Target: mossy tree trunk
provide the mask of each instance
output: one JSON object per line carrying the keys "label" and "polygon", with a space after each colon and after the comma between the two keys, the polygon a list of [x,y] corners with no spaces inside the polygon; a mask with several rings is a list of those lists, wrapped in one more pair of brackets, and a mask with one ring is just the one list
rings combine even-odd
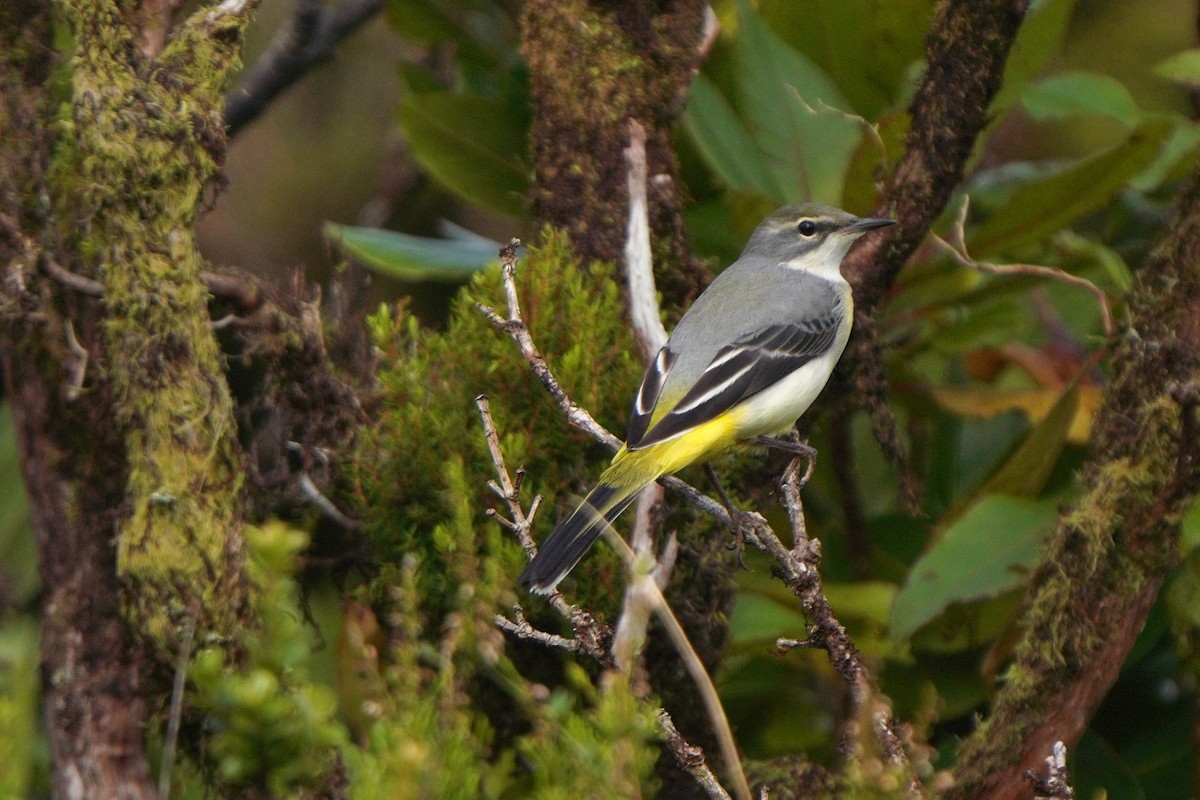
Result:
{"label": "mossy tree trunk", "polygon": [[[710,276],[692,254],[684,232],[673,130],[702,57],[706,5],[692,0],[659,3],[630,0],[610,4],[578,0],[534,0],[525,4],[522,15],[522,50],[530,69],[533,112],[531,147],[535,171],[530,200],[536,220],[567,231],[579,259],[622,263],[629,210],[625,150],[630,144],[630,120],[639,122],[646,131],[649,217],[656,278],[669,310],[681,308],[705,286]],[[711,531],[708,536],[689,536],[690,555],[682,559],[671,586],[670,602],[710,668],[716,669],[724,649],[733,594],[725,532]],[[708,721],[674,650],[659,638],[653,641],[646,655],[652,685],[686,737],[716,752]],[[700,789],[668,759],[662,759],[664,797],[691,796]]]}
{"label": "mossy tree trunk", "polygon": [[1055,534],[1030,581],[1022,641],[989,717],[964,744],[958,759],[958,784],[946,797],[1015,800],[1029,795],[1023,771],[1038,769],[1056,740],[1073,746],[1117,678],[1170,569],[1177,564],[1181,519],[1200,489],[1200,429],[1197,418],[1200,388],[1200,177],[1199,170],[1180,194],[1177,216],[1141,268],[1129,300],[1129,324],[1112,338],[1109,362],[1112,372],[1092,435],[1094,455],[1082,473],[1083,497],[1061,516]]}
{"label": "mossy tree trunk", "polygon": [[56,797],[154,797],[143,743],[147,721],[141,686],[151,673],[168,673],[178,654],[183,626],[194,623],[199,634],[229,635],[246,619],[246,588],[241,569],[241,470],[231,401],[210,324],[193,228],[202,198],[219,170],[225,139],[220,114],[225,79],[236,62],[251,3],[202,8],[176,29],[164,51],[154,53],[147,31],[167,24],[159,6],[78,0],[53,11],[69,31],[72,50],[58,64],[55,26],[48,5],[13,3],[0,16],[0,48],[6,56],[0,87],[5,135],[0,146],[0,262],[3,266],[0,343],[6,390],[13,404],[45,591],[42,649]]}
{"label": "mossy tree trunk", "polygon": [[533,0],[524,4],[522,15],[522,51],[530,69],[533,112],[531,144],[535,173],[529,200],[536,220],[568,231],[581,259],[617,262],[623,251],[628,210],[625,150],[630,141],[629,120],[635,120],[645,128],[649,189],[649,212],[659,287],[671,303],[680,304],[696,294],[706,282],[706,274],[690,252],[682,222],[673,129],[702,56],[706,4],[697,0],[675,0],[663,3],[635,0],[601,4],[587,0]]}

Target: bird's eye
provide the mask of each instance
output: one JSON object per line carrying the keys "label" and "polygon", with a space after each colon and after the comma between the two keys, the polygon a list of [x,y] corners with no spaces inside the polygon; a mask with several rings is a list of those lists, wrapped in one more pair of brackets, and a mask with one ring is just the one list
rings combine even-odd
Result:
{"label": "bird's eye", "polygon": [[816,231],[816,225],[811,219],[804,219],[799,222],[797,226],[797,231],[802,235],[808,237],[814,235]]}

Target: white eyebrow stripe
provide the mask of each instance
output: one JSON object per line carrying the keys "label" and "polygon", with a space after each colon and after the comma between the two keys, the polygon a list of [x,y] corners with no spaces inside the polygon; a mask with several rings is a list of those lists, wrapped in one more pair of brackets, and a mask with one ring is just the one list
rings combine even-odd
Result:
{"label": "white eyebrow stripe", "polygon": [[746,365],[726,379],[699,397],[690,402],[685,406],[680,406],[672,409],[671,413],[676,415],[686,413],[702,405],[718,395],[748,372],[754,365],[752,363]]}

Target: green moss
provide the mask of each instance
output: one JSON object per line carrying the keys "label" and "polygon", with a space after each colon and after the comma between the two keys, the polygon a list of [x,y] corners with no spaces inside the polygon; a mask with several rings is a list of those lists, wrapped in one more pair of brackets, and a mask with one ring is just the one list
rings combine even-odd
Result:
{"label": "green moss", "polygon": [[[503,535],[495,524],[479,520],[478,484],[462,461],[451,456],[438,472],[444,516],[429,532],[425,552],[410,551],[377,582],[386,585],[382,616],[391,635],[379,664],[385,691],[373,699],[377,717],[361,748],[346,747],[345,760],[351,781],[351,796],[362,800],[420,798],[569,797],[632,798],[649,784],[649,772],[657,756],[654,705],[635,701],[622,686],[598,691],[579,667],[570,667],[571,687],[557,690],[549,699],[536,699],[544,691],[521,676],[507,654],[505,639],[495,626],[495,617],[514,575],[493,555],[502,547]],[[406,536],[410,547],[419,543]]]}
{"label": "green moss", "polygon": [[18,620],[0,623],[0,797],[16,798],[29,796],[33,774],[35,745],[38,741],[38,636],[35,626]]}
{"label": "green moss", "polygon": [[319,786],[334,763],[338,747],[348,740],[346,729],[336,718],[336,698],[331,689],[312,682],[304,665],[315,644],[313,631],[305,624],[293,575],[296,554],[307,544],[307,536],[278,522],[246,529],[249,558],[247,568],[259,589],[253,604],[262,627],[238,636],[237,646],[246,653],[244,662],[233,667],[224,641],[200,649],[190,670],[194,687],[189,705],[202,713],[208,736],[205,746],[221,780],[228,786],[267,790],[271,796],[286,796],[301,788]]}
{"label": "green moss", "polygon": [[[591,708],[584,713],[572,706],[565,695],[558,698],[558,710],[540,720],[520,744],[520,753],[531,767],[530,778],[523,786],[523,796],[534,798],[634,798],[655,796],[652,773],[659,751],[654,744],[659,737],[654,710],[639,702],[631,695],[625,681],[614,681],[603,690],[590,692]],[[579,675],[575,685],[584,687],[584,679]]]}
{"label": "green moss", "polygon": [[[510,537],[492,536],[500,527],[484,513],[490,507],[509,513],[485,485],[495,477],[474,397],[487,393],[509,471],[526,470],[522,493],[526,507],[537,493],[546,496],[535,522],[535,538],[544,536],[575,493],[583,491],[605,466],[610,454],[583,435],[569,429],[562,413],[534,376],[509,336],[494,330],[474,305],[480,301],[505,313],[500,278],[495,267],[480,275],[457,299],[445,332],[422,331],[415,319],[401,312],[375,317],[372,326],[385,363],[380,373],[382,417],[377,427],[360,435],[355,479],[369,515],[368,526],[383,561],[395,563],[412,556],[420,561],[420,593],[437,619],[447,608],[446,600],[465,579],[475,579],[463,565],[498,570],[506,590],[520,570],[522,556]],[[531,249],[519,263],[517,277],[523,311],[534,338],[567,393],[611,428],[620,431],[641,371],[632,337],[622,322],[618,293],[605,265],[583,270],[573,263],[565,236],[549,234],[543,246]],[[456,507],[447,465],[451,454],[462,454],[461,473],[467,506]],[[581,564],[581,573],[613,568],[617,560],[598,553]],[[443,523],[456,514],[464,533],[455,536]]]}
{"label": "green moss", "polygon": [[[629,141],[628,120],[635,119],[645,125],[650,173],[674,176],[676,167],[670,134],[694,66],[703,23],[703,3],[685,2],[662,5],[633,3],[616,6],[573,0],[548,2],[538,0],[522,5],[522,52],[529,67],[533,110],[531,140],[535,177],[529,198],[536,220],[569,231],[579,252],[587,259],[616,260],[624,244],[627,195],[624,151]],[[654,239],[671,247],[664,276],[689,259],[675,226],[679,209],[652,194],[650,219]]]}
{"label": "green moss", "polygon": [[104,288],[104,362],[114,399],[115,424],[124,432],[129,464],[128,517],[120,528],[117,563],[137,618],[133,627],[174,653],[172,612],[193,609],[202,615],[201,627],[230,633],[240,612],[240,475],[232,409],[208,315],[194,228],[200,197],[216,176],[224,143],[220,118],[225,80],[238,63],[239,35],[247,15],[218,14],[205,8],[180,28],[172,51],[156,62],[139,53],[140,15],[136,8],[111,3],[74,0],[62,16],[72,24],[71,99],[64,112],[50,179],[63,240],[91,262],[79,267],[99,279]]}

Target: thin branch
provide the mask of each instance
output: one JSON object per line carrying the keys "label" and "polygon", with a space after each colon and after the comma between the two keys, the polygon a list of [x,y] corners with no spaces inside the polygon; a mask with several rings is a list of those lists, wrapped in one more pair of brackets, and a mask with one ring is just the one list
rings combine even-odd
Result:
{"label": "thin branch", "polygon": [[516,263],[516,249],[522,245],[519,239],[514,238],[500,252],[502,263],[502,273],[507,305],[508,318],[501,317],[494,309],[482,304],[476,305],[493,326],[512,337],[535,374],[563,410],[570,424],[588,434],[614,451],[620,447],[621,441],[602,426],[585,410],[573,402],[559,384],[535,344],[522,317],[515,283]]}
{"label": "thin branch", "polygon": [[43,268],[52,278],[60,283],[82,294],[93,297],[103,297],[103,288],[101,283],[92,279],[71,271],[56,262],[53,258],[46,257],[39,260]]}
{"label": "thin branch", "polygon": [[158,785],[159,800],[168,800],[171,786],[171,777],[181,721],[183,700],[187,673],[196,626],[195,613],[189,613],[184,625],[183,635],[176,663],[169,709],[168,723],[160,766]]}
{"label": "thin branch", "polygon": [[970,256],[965,241],[965,222],[969,207],[969,197],[965,197],[955,222],[951,241],[947,241],[930,230],[930,237],[939,248],[951,255],[959,264],[985,273],[999,275],[1023,275],[1050,279],[1081,288],[1094,296],[1100,310],[1102,325],[1106,336],[1112,336],[1114,329],[1114,322],[1107,295],[1091,281],[1056,268],[1029,264],[997,264],[977,261]]}
{"label": "thin branch", "polygon": [[733,800],[707,765],[702,749],[690,744],[681,736],[668,712],[664,709],[659,711],[658,719],[660,728],[665,732],[665,742],[679,766],[691,775],[712,800]]}
{"label": "thin branch", "polygon": [[536,642],[545,646],[573,653],[585,653],[586,649],[579,639],[570,639],[534,628],[526,619],[522,609],[519,605],[514,605],[514,611],[515,621],[498,614],[495,618],[496,625],[502,630],[511,634],[517,638]]}
{"label": "thin branch", "polygon": [[72,321],[69,317],[64,320],[65,337],[68,347],[76,358],[76,362],[71,372],[72,376],[66,392],[66,401],[71,402],[79,398],[82,391],[89,359],[89,352],[79,343],[74,330]]}
{"label": "thin branch", "polygon": [[327,518],[346,530],[358,530],[362,527],[359,522],[343,513],[330,499],[323,494],[307,472],[301,472],[299,476],[297,482],[301,492],[309,502],[321,511]]}
{"label": "thin branch", "polygon": [[313,66],[331,58],[339,42],[377,14],[382,9],[382,0],[344,0],[338,5],[325,10],[319,0],[298,0],[291,22],[275,36],[264,55],[248,70],[240,85],[226,97],[224,119],[229,137],[233,138],[248,124],[258,118],[276,97],[306,74]]}
{"label": "thin branch", "polygon": [[1032,770],[1026,770],[1025,776],[1033,788],[1036,800],[1073,800],[1075,795],[1070,783],[1067,767],[1067,748],[1061,740],[1055,742],[1052,749],[1052,754],[1045,759],[1045,770],[1043,774],[1036,773]]}
{"label": "thin branch", "polygon": [[[492,515],[513,532],[530,561],[536,555],[537,549],[530,535],[533,516],[540,504],[541,496],[535,497],[528,513],[522,508],[519,496],[520,476],[515,482],[508,472],[500,445],[497,431],[490,409],[490,403],[485,394],[474,398],[480,415],[489,452],[497,473],[498,482],[489,482],[490,487],[508,506],[512,519],[507,521],[497,514]],[[550,604],[571,625],[578,643],[579,651],[595,659],[607,668],[613,664],[607,646],[612,635],[607,626],[597,622],[590,613],[567,602],[558,589],[546,596]]]}
{"label": "thin branch", "polygon": [[634,119],[629,120],[630,142],[625,152],[628,171],[629,212],[625,248],[625,261],[630,322],[642,352],[643,363],[649,363],[669,338],[661,322],[653,270],[647,197],[646,130]]}
{"label": "thin branch", "polygon": [[[874,732],[889,763],[904,768],[908,763],[901,738],[894,730],[889,711],[884,703],[876,702],[877,691],[873,687],[859,653],[835,615],[824,594],[818,567],[821,555],[819,542],[808,537],[800,490],[807,477],[801,478],[798,458],[788,465],[781,482],[781,497],[793,528],[793,548],[788,552],[771,531],[763,535],[775,540],[766,542],[775,553],[776,563],[792,565],[793,569],[785,576],[777,567],[776,572],[800,600],[806,614],[812,621],[806,641],[782,640],[776,644],[784,651],[796,646],[820,647],[828,653],[831,663],[851,689],[852,719],[859,719],[865,710],[869,712]],[[911,795],[919,794],[920,783],[914,772],[909,770],[909,791]]]}

